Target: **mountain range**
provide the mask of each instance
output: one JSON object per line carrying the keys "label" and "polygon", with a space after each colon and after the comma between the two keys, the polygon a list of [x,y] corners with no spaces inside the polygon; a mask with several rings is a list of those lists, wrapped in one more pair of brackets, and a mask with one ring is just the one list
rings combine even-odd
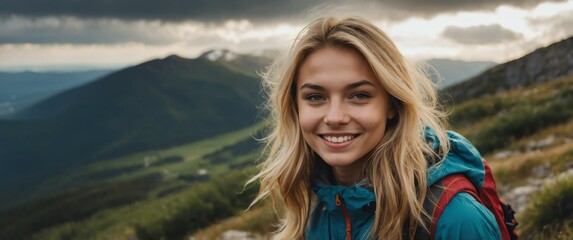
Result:
{"label": "mountain range", "polygon": [[[0,199],[7,199],[9,195],[21,191],[31,184],[38,180],[65,170],[80,167],[100,160],[144,150],[161,148],[196,141],[249,126],[256,123],[259,112],[258,108],[262,101],[260,86],[251,57],[247,57],[244,65],[234,65],[243,62],[239,55],[232,61],[223,63],[203,57],[195,59],[185,59],[175,55],[161,59],[157,59],[112,73],[98,80],[58,94],[13,115],[8,119],[0,120],[0,195]],[[253,67],[251,71],[246,65]]]}

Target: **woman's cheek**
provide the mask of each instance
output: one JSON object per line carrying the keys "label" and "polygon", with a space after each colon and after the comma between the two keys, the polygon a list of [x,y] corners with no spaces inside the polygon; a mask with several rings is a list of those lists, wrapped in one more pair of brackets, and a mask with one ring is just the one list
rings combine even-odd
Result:
{"label": "woman's cheek", "polygon": [[316,111],[314,111],[308,107],[306,106],[302,106],[304,107],[299,108],[299,124],[300,124],[303,131],[312,131],[316,126],[317,122],[321,121],[317,120],[318,116],[317,117]]}

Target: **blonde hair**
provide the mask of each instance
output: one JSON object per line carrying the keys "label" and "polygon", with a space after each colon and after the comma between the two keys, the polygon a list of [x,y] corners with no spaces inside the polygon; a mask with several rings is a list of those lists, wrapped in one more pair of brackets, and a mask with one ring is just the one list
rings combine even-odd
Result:
{"label": "blonde hair", "polygon": [[[396,116],[391,121],[381,141],[371,152],[364,168],[364,176],[372,183],[376,199],[376,208],[374,224],[370,230],[373,238],[383,239],[401,239],[405,228],[408,235],[412,238],[417,225],[424,226],[422,218],[426,214],[422,206],[426,193],[426,175],[429,156],[436,156],[436,152],[447,154],[449,147],[445,130],[445,114],[438,109],[436,92],[430,80],[418,69],[409,65],[388,36],[377,27],[363,20],[355,18],[337,19],[333,17],[325,17],[313,21],[302,30],[295,40],[289,53],[278,58],[263,76],[263,82],[268,94],[268,105],[272,127],[266,138],[266,160],[262,163],[260,172],[248,182],[260,181],[260,191],[253,203],[260,201],[269,195],[274,202],[276,198],[284,200],[284,214],[276,236],[280,239],[303,239],[305,230],[315,197],[310,187],[316,160],[313,156],[313,151],[303,139],[298,119],[295,90],[297,71],[304,60],[316,50],[327,47],[342,47],[356,50],[365,58],[383,87],[390,96],[391,107],[396,111]],[[424,139],[424,131],[427,126],[433,129],[441,144],[437,152]]]}

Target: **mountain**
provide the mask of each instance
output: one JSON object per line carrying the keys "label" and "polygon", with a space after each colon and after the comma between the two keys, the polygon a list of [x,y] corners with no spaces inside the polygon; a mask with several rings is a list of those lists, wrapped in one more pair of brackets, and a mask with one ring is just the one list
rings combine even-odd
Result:
{"label": "mountain", "polygon": [[487,69],[497,64],[495,62],[483,61],[464,61],[445,59],[431,59],[424,62],[430,65],[437,71],[439,75],[431,74],[430,76],[434,82],[439,82],[438,88],[443,88],[448,87],[468,79],[481,73]]}
{"label": "mountain", "polygon": [[524,87],[557,79],[564,77],[573,75],[573,37],[552,44],[546,47],[537,49],[521,58],[499,65],[489,69],[483,73],[468,80],[447,88],[442,91],[445,95],[450,95],[453,101],[460,102],[490,94],[495,94],[520,87]]}
{"label": "mountain", "polygon": [[69,72],[28,72],[8,73],[0,72],[0,117],[6,118],[10,115],[36,103],[52,95],[93,81],[111,72],[113,70],[89,70],[91,71]]}
{"label": "mountain", "polygon": [[237,54],[225,49],[216,49],[205,52],[198,58],[206,59],[221,64],[239,72],[256,77],[258,77],[258,73],[264,71],[266,66],[270,65],[273,59],[264,55],[259,56],[243,54]]}
{"label": "mountain", "polygon": [[9,193],[45,177],[92,163],[99,160],[141,151],[196,141],[255,124],[258,111],[257,107],[262,101],[259,91],[261,83],[248,70],[238,71],[225,65],[202,58],[186,59],[174,55],[163,59],[157,59],[115,72],[98,80],[56,95],[16,114],[14,119],[0,121],[0,199],[7,197]]}

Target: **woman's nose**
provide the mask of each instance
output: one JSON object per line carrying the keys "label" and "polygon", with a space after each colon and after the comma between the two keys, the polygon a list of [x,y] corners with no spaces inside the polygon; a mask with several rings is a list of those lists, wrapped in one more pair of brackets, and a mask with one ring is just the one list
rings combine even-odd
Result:
{"label": "woman's nose", "polygon": [[328,125],[335,127],[341,125],[346,124],[350,121],[350,117],[342,105],[343,104],[334,103],[330,104],[329,108],[326,113],[323,121]]}

